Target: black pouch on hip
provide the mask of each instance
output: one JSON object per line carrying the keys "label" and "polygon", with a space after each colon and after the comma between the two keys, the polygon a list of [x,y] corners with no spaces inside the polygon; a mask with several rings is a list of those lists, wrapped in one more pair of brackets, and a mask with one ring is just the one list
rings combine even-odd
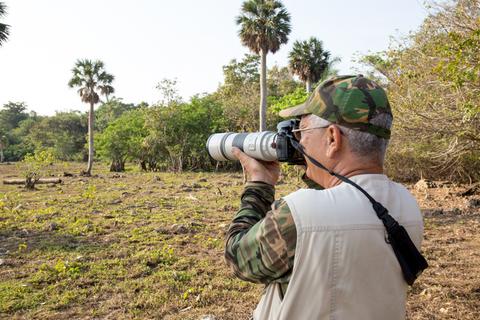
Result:
{"label": "black pouch on hip", "polygon": [[405,281],[410,285],[412,285],[418,276],[428,267],[428,263],[416,247],[409,236],[405,228],[401,225],[389,214],[387,209],[377,202],[374,202],[373,207],[378,216],[382,221],[386,229],[388,237],[387,239],[392,247],[401,268]]}

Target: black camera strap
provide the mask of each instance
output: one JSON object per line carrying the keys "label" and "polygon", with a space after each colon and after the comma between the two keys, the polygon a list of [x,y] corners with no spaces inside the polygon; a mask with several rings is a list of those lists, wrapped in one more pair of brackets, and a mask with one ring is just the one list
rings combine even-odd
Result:
{"label": "black camera strap", "polygon": [[340,180],[353,186],[365,195],[371,203],[375,212],[385,227],[388,235],[387,242],[391,244],[397,259],[400,264],[405,281],[411,286],[418,276],[428,267],[428,263],[413,243],[404,227],[397,222],[388,212],[386,208],[372,197],[362,188],[357,184],[346,177],[336,173],[326,167],[305,152],[303,146],[291,136],[287,135],[293,147],[311,161],[314,165],[326,171]]}

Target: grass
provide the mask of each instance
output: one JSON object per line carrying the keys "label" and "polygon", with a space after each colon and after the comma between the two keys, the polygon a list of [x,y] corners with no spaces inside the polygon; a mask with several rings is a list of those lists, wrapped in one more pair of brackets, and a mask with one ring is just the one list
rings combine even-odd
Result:
{"label": "grass", "polygon": [[[26,191],[19,186],[0,185],[0,318],[19,319],[70,319],[75,318],[138,319],[199,319],[206,315],[213,315],[218,319],[248,319],[260,297],[263,287],[241,281],[233,277],[223,261],[224,234],[238,207],[243,178],[237,173],[142,173],[133,168],[122,174],[109,173],[104,165],[96,164],[94,177],[66,177],[61,185],[39,185],[35,191]],[[424,250],[431,266],[409,291],[408,319],[478,319],[480,315],[480,209],[467,207],[469,198],[461,198],[455,195],[461,187],[431,189],[415,193],[426,213]],[[289,178],[277,187],[277,195],[287,194],[302,185],[297,179]],[[0,165],[0,179],[21,175],[21,167],[13,165]],[[79,172],[84,165],[71,163],[52,167],[50,172]],[[444,210],[442,214],[436,214],[438,207]]]}

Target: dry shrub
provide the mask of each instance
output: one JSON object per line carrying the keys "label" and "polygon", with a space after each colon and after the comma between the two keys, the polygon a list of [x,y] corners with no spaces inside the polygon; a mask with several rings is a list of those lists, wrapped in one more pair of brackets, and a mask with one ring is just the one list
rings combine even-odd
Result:
{"label": "dry shrub", "polygon": [[388,170],[397,178],[404,180],[417,179],[421,174],[425,177],[457,180],[461,181],[476,180],[480,179],[480,12],[480,0],[461,0],[440,4],[430,4],[431,14],[424,22],[419,30],[406,38],[398,40],[389,50],[364,57],[363,62],[373,67],[380,80],[385,82],[395,119],[395,127],[387,163]]}

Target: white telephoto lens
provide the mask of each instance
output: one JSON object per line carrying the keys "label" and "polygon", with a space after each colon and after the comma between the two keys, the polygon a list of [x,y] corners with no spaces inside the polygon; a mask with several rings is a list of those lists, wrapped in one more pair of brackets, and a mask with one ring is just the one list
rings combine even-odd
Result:
{"label": "white telephoto lens", "polygon": [[263,132],[247,133],[220,133],[211,135],[207,142],[207,150],[210,156],[217,161],[236,160],[236,158],[231,151],[234,146],[238,148],[248,155],[258,160],[271,161],[277,160],[277,153],[275,147],[275,141],[276,133],[268,131]]}

